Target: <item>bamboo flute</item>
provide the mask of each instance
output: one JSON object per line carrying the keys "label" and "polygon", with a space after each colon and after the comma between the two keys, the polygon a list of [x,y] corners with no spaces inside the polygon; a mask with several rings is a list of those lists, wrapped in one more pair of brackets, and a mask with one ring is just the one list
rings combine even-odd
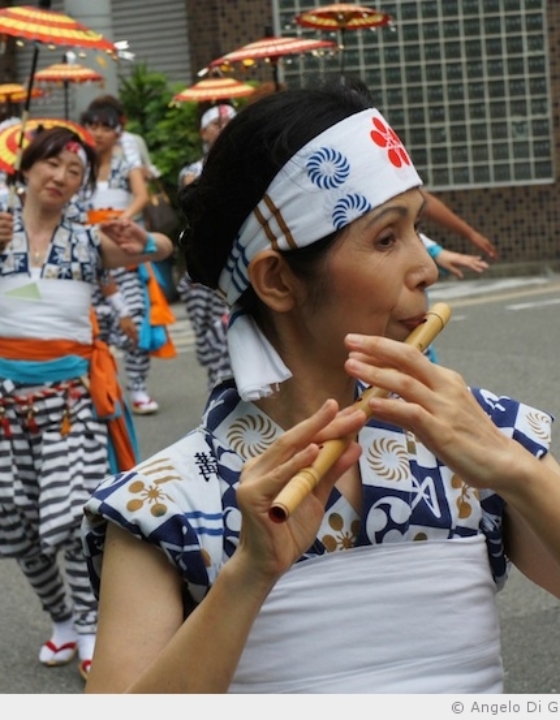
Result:
{"label": "bamboo flute", "polygon": [[[315,461],[311,466],[304,468],[290,480],[274,500],[269,511],[270,518],[277,523],[285,522],[302,501],[317,485],[342,454],[350,441],[349,437],[326,441],[322,446]],[[451,315],[450,307],[444,303],[437,303],[426,312],[425,320],[411,332],[404,342],[424,352],[446,325]],[[372,417],[368,405],[369,399],[373,397],[383,397],[389,394],[385,390],[373,387],[365,390],[361,397],[353,405],[364,411],[368,417]]]}

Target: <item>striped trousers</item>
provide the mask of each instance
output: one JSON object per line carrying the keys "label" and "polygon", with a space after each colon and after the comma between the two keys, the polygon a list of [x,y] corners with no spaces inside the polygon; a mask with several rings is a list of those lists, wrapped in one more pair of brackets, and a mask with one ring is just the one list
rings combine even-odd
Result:
{"label": "striped trousers", "polygon": [[[7,392],[8,383],[0,382],[0,557],[15,558],[45,610],[55,622],[74,616],[77,631],[84,633],[95,632],[97,604],[91,588],[82,546],[81,529],[83,506],[97,486],[108,475],[107,426],[95,417],[89,393],[79,381],[36,387],[19,385]],[[63,560],[68,590],[58,564],[59,558]]]}
{"label": "striped trousers", "polygon": [[[126,389],[130,391],[146,391],[147,378],[150,370],[151,358],[149,351],[133,347],[125,334],[121,331],[118,318],[99,290],[95,289],[92,300],[98,321],[101,337],[106,343],[123,351],[124,357],[124,365],[127,381]],[[110,272],[126,302],[132,318],[139,332],[146,310],[143,285],[136,271],[130,271],[124,268],[117,268]]]}

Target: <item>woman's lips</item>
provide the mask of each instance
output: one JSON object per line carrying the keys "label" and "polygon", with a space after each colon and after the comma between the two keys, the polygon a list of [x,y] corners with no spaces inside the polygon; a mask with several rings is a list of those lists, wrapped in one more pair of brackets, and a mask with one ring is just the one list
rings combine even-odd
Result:
{"label": "woman's lips", "polygon": [[413,317],[399,320],[399,323],[404,326],[410,331],[414,330],[417,327],[424,322],[426,318],[424,314]]}

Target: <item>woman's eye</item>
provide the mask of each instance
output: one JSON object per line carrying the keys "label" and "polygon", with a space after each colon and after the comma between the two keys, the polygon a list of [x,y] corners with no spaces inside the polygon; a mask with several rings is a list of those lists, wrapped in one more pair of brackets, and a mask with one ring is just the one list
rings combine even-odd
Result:
{"label": "woman's eye", "polygon": [[394,243],[396,239],[395,235],[390,234],[381,237],[377,240],[376,245],[381,248],[386,248],[391,247]]}

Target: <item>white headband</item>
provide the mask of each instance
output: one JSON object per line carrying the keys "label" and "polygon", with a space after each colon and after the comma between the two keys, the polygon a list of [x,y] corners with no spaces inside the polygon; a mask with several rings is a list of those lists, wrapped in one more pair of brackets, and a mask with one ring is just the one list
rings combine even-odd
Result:
{"label": "white headband", "polygon": [[231,119],[236,116],[236,111],[232,106],[225,104],[221,104],[212,107],[203,114],[200,123],[200,129],[205,130],[210,123],[218,119],[224,120],[225,119]]}
{"label": "white headband", "polygon": [[84,149],[80,143],[76,141],[70,139],[63,148],[73,153],[78,156],[83,165],[86,171],[88,167],[88,161],[86,153]]}
{"label": "white headband", "polygon": [[241,228],[226,265],[220,276],[219,287],[231,306],[249,286],[247,270],[250,262],[260,251],[270,248],[282,251],[305,247],[343,228],[354,220],[390,199],[422,183],[401,141],[379,112],[372,108],[353,115],[330,127],[298,151],[278,173],[268,188],[262,200],[245,221]]}
{"label": "white headband", "polygon": [[[270,249],[285,251],[305,247],[345,227],[358,218],[396,196],[423,184],[399,138],[376,109],[371,108],[355,114],[330,127],[299,150],[276,175],[262,199],[243,224],[219,280],[219,289],[232,307],[249,286],[248,269],[251,261],[261,250]],[[232,368],[241,398],[253,400],[270,395],[276,385],[292,375],[252,318],[234,306],[228,331],[228,342]]]}

